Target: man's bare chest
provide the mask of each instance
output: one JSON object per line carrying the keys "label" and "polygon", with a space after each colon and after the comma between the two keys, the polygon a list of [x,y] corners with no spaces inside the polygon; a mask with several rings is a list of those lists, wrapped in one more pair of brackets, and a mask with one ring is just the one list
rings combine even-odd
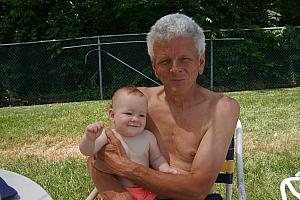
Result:
{"label": "man's bare chest", "polygon": [[150,115],[153,122],[153,129],[159,130],[157,131],[156,136],[160,147],[169,157],[171,164],[175,161],[177,166],[179,164],[176,162],[185,163],[190,166],[193,161],[201,141],[207,130],[208,124],[208,120],[204,116],[200,114],[195,112],[185,113],[180,115],[179,113],[172,113],[169,109],[163,108],[158,109],[160,110],[155,109],[150,109],[149,115]]}

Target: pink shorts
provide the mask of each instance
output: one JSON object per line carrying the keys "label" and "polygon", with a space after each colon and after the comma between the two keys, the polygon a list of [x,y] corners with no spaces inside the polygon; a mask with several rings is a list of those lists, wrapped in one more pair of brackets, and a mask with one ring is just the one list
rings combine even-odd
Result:
{"label": "pink shorts", "polygon": [[135,200],[154,200],[157,195],[143,188],[137,187],[131,187],[126,188],[130,194],[132,194],[134,196]]}
{"label": "pink shorts", "polygon": [[[137,187],[128,187],[125,189],[127,189],[129,193],[133,196],[135,200],[154,200],[157,195],[143,188]],[[101,200],[109,200],[107,199],[106,199],[102,197]]]}

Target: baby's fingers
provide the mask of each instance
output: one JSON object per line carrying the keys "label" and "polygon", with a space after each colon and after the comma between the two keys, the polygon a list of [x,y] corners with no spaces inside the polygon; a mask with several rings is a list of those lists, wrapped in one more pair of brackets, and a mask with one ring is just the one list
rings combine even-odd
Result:
{"label": "baby's fingers", "polygon": [[97,122],[94,124],[96,129],[96,132],[100,132],[101,133],[104,126],[102,121],[98,121],[100,122]]}
{"label": "baby's fingers", "polygon": [[86,132],[92,133],[96,133],[97,131],[97,126],[94,125],[96,124],[91,124],[86,127]]}
{"label": "baby's fingers", "polygon": [[101,132],[103,128],[103,123],[101,122],[96,122],[96,123],[88,125],[86,129],[87,132],[96,133],[101,133]]}

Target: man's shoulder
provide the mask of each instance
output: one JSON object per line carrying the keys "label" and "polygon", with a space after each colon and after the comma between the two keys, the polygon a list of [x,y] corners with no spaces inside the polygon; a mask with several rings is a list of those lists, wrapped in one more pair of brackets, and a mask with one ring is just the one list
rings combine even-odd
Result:
{"label": "man's shoulder", "polygon": [[229,120],[230,119],[232,119],[234,122],[238,117],[239,119],[240,111],[240,106],[238,102],[238,101],[231,97],[223,95],[218,96],[220,97],[216,97],[216,98],[214,101],[214,109],[213,113],[215,113],[213,116],[217,118],[221,118]]}
{"label": "man's shoulder", "polygon": [[218,115],[229,115],[238,116],[240,111],[240,106],[238,102],[238,101],[231,97],[224,95],[224,94],[208,90],[205,90],[205,94],[208,104],[207,108],[213,113],[215,113]]}
{"label": "man's shoulder", "polygon": [[158,86],[156,87],[139,87],[138,89],[142,92],[149,98],[150,96],[154,96],[155,94],[155,96],[163,92],[164,92],[164,90],[163,86]]}
{"label": "man's shoulder", "polygon": [[217,106],[217,108],[225,107],[226,108],[231,107],[235,108],[233,107],[239,108],[239,103],[234,98],[224,95],[224,94],[212,91],[206,89],[207,99],[211,102]]}
{"label": "man's shoulder", "polygon": [[218,100],[216,106],[217,104],[217,110],[219,107],[219,109],[223,108],[224,109],[239,109],[240,106],[239,105],[238,101],[233,98],[228,96],[222,95]]}

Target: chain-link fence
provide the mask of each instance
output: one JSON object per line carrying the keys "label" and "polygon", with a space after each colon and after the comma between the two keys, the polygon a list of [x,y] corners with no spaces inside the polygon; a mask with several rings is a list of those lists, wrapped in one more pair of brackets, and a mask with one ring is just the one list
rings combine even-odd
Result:
{"label": "chain-link fence", "polygon": [[[30,103],[48,102],[89,100],[102,98],[109,99],[114,90],[124,85],[147,86],[155,86],[160,83],[154,75],[152,71],[145,40],[146,34],[129,34],[125,35],[99,36],[94,37],[13,44],[0,44],[0,94],[1,106],[7,105],[19,99],[23,104]],[[199,77],[198,82],[205,87],[218,91],[228,91],[299,86],[300,68],[300,28],[289,27],[285,28],[231,31],[227,30],[216,32],[205,31],[206,38],[214,38],[206,40],[206,66],[204,75]]]}

